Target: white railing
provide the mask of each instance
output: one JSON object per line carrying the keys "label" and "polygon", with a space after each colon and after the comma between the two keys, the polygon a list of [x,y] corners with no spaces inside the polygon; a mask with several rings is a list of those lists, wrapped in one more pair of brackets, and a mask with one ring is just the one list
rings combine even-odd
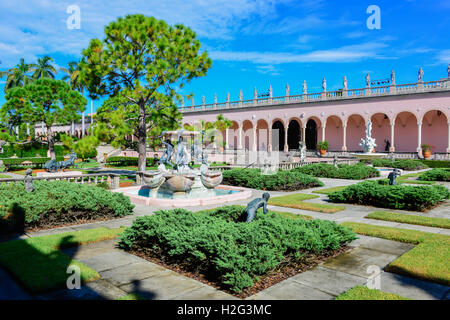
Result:
{"label": "white railing", "polygon": [[326,101],[342,99],[367,97],[376,96],[384,96],[400,94],[407,94],[419,92],[421,93],[425,92],[446,91],[450,90],[450,78],[442,80],[404,84],[372,87],[324,92],[308,93],[288,96],[290,95],[276,97],[258,98],[257,99],[232,101],[210,104],[179,107],[182,112],[195,112],[205,110],[210,110],[234,108],[251,107],[266,105],[274,105],[296,103],[303,103],[321,101]]}

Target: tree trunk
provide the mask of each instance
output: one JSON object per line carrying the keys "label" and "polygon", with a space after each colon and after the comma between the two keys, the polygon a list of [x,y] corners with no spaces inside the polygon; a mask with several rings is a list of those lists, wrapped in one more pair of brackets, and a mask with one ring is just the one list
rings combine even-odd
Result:
{"label": "tree trunk", "polygon": [[145,104],[139,106],[139,114],[138,135],[138,151],[139,155],[138,162],[138,171],[142,171],[142,172],[146,171],[146,134],[145,109]]}
{"label": "tree trunk", "polygon": [[54,147],[54,143],[55,143],[53,132],[52,132],[50,127],[47,127],[47,140],[50,156],[50,157],[52,160],[56,159],[56,155]]}

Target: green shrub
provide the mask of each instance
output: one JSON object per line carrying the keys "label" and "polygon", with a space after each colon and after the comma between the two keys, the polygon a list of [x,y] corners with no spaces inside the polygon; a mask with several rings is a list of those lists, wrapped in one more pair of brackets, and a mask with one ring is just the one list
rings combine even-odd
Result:
{"label": "green shrub", "polygon": [[433,169],[424,173],[418,177],[418,180],[425,181],[450,181],[450,172],[449,170],[439,169]]}
{"label": "green shrub", "polygon": [[283,217],[274,213],[257,214],[255,220],[251,223],[233,221],[234,218],[241,215],[245,209],[233,207],[229,208],[220,208],[215,214],[209,211],[193,213],[183,209],[177,209],[166,211],[159,211],[150,216],[136,217],[131,227],[127,228],[121,236],[120,247],[129,250],[135,250],[160,259],[167,263],[180,266],[186,270],[207,275],[210,280],[219,282],[225,287],[237,292],[253,285],[255,278],[272,270],[288,259],[300,259],[305,253],[319,253],[325,250],[335,250],[347,242],[356,238],[350,230],[330,221],[293,219]]}
{"label": "green shrub", "polygon": [[223,183],[229,185],[245,187],[263,190],[268,190],[275,191],[279,190],[290,191],[300,190],[314,187],[323,186],[323,183],[316,178],[299,172],[291,171],[279,171],[275,174],[271,175],[263,175],[259,169],[252,169],[236,168],[234,169],[223,171]]}
{"label": "green shrub", "polygon": [[0,184],[0,221],[8,216],[12,216],[24,215],[25,227],[37,227],[47,225],[56,225],[61,223],[72,222],[78,220],[95,220],[99,218],[115,216],[120,217],[126,215],[131,214],[134,206],[130,202],[129,198],[120,193],[113,193],[103,188],[93,186],[85,184],[80,184],[63,181],[37,181],[33,183],[35,188],[35,192],[26,192],[23,183],[8,184],[4,183]]}
{"label": "green shrub", "polygon": [[[48,146],[46,144],[36,143],[29,143],[25,144],[13,144],[7,145],[3,147],[3,152],[1,155],[2,157],[7,158],[11,157],[15,155],[20,158],[33,158],[38,155],[41,157],[47,157]],[[60,145],[54,145],[56,156],[64,156],[65,152],[64,147]]]}
{"label": "green shrub", "polygon": [[[35,168],[42,168],[45,163],[51,159],[49,158],[41,158],[37,157],[35,158],[6,158],[0,159],[4,164],[7,170],[9,170],[15,168],[21,168],[25,167],[30,168],[28,167]],[[65,157],[59,156],[57,156],[56,159],[58,161],[63,161]],[[21,164],[26,161],[28,161],[32,163],[31,165],[27,165]]]}
{"label": "green shrub", "polygon": [[423,211],[431,208],[440,202],[449,198],[450,194],[449,190],[443,186],[412,186],[394,185],[394,186],[382,184],[377,181],[367,181],[346,187],[344,190],[330,193],[329,197],[332,202],[343,203],[354,203],[364,205],[369,205],[377,207],[419,211]]}
{"label": "green shrub", "polygon": [[448,160],[421,160],[422,163],[431,168],[450,168],[450,161]]}
{"label": "green shrub", "polygon": [[423,163],[423,162],[419,160],[405,159],[397,159],[393,161],[389,159],[373,159],[371,161],[374,167],[383,167],[396,168],[408,171],[416,170],[420,170],[429,167]]}
{"label": "green shrub", "polygon": [[331,164],[324,164],[311,164],[304,166],[295,168],[290,171],[298,172],[310,175],[316,177],[359,180],[380,176],[380,172],[375,168],[363,165],[364,164],[348,165],[340,164],[337,168]]}
{"label": "green shrub", "polygon": [[[123,166],[137,166],[138,164],[138,158],[136,157],[115,156],[114,156],[107,158],[106,162],[108,165]],[[157,163],[158,159],[152,158],[147,157],[147,166],[153,166]]]}

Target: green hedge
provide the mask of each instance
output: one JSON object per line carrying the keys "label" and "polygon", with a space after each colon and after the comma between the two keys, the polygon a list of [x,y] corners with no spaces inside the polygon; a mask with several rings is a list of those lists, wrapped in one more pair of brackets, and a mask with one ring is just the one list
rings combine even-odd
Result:
{"label": "green hedge", "polygon": [[330,178],[345,179],[360,180],[380,176],[380,172],[375,168],[363,165],[364,164],[348,165],[340,164],[337,168],[331,164],[311,164],[304,166],[295,168],[290,171],[299,172],[310,175],[316,177]]}
{"label": "green hedge", "polygon": [[[42,157],[47,157],[48,146],[44,144],[36,143],[31,143],[29,144],[25,144],[21,145],[17,144],[13,144],[7,145],[3,147],[3,151],[0,155],[3,158],[7,158],[11,157],[15,155],[20,158],[33,158],[38,155]],[[63,146],[59,145],[54,145],[56,156],[64,156],[67,152],[65,151]]]}
{"label": "green hedge", "polygon": [[[137,166],[138,164],[138,157],[133,157],[117,156],[114,156],[107,158],[106,163],[110,165],[121,166]],[[152,158],[147,157],[147,166],[152,166],[156,164],[157,164],[158,159]]]}
{"label": "green hedge", "polygon": [[179,266],[186,270],[206,275],[209,280],[221,283],[223,287],[239,292],[254,284],[254,280],[279,266],[281,262],[300,259],[307,253],[320,253],[326,250],[335,250],[347,242],[356,238],[352,231],[333,222],[321,220],[295,220],[270,212],[266,215],[258,213],[252,223],[238,222],[245,209],[241,207],[232,206],[197,213],[193,213],[183,209],[177,209],[166,211],[159,211],[150,216],[136,217],[131,227],[127,228],[121,236],[120,247],[126,250],[134,250],[162,260],[166,263]]}
{"label": "green hedge", "polygon": [[[2,158],[0,161],[2,161],[6,168],[9,170],[13,168],[24,168],[22,167],[42,168],[45,163],[51,159],[49,158]],[[56,159],[58,161],[63,161],[65,157],[59,156],[57,156]],[[22,163],[26,161],[28,161],[32,163],[32,165],[23,165]]]}
{"label": "green hedge", "polygon": [[444,170],[446,169],[433,169],[429,171],[427,171],[418,177],[418,180],[425,181],[450,181],[450,169]]}
{"label": "green hedge", "polygon": [[383,167],[396,168],[408,171],[417,170],[428,168],[428,166],[423,163],[423,162],[419,160],[407,159],[397,159],[393,161],[389,159],[374,159],[369,161],[375,166],[373,167]]}
{"label": "green hedge", "polygon": [[341,203],[352,203],[364,205],[368,205],[377,207],[408,210],[421,211],[431,208],[444,200],[449,198],[450,194],[449,190],[443,186],[412,186],[394,185],[394,186],[383,184],[387,181],[367,181],[346,187],[344,190],[335,192],[329,194],[329,198],[332,202]]}
{"label": "green hedge", "polygon": [[431,168],[450,168],[450,161],[448,160],[421,160],[421,162]]}
{"label": "green hedge", "polygon": [[104,216],[113,216],[120,217],[125,215],[132,214],[132,210],[134,206],[130,202],[129,198],[120,193],[113,193],[102,188],[85,184],[80,184],[63,181],[34,181],[35,192],[26,192],[23,183],[8,184],[4,183],[0,183],[0,221],[7,223],[11,222],[6,217],[14,216],[18,217],[22,215],[25,223],[25,227],[31,227],[44,226],[48,224],[53,225],[81,220],[95,220]]}
{"label": "green hedge", "polygon": [[263,190],[280,191],[278,190],[287,191],[293,191],[322,186],[324,185],[316,178],[299,172],[291,171],[279,171],[275,174],[271,175],[263,175],[259,169],[254,169],[234,168],[236,169],[226,170],[223,173],[223,183],[229,185],[245,187]]}

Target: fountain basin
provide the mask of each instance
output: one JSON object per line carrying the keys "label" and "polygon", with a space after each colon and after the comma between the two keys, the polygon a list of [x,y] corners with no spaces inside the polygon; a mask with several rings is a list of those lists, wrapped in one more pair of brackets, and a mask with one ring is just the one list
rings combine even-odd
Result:
{"label": "fountain basin", "polygon": [[178,193],[152,192],[151,188],[144,186],[138,186],[123,188],[112,190],[114,192],[119,192],[129,197],[132,203],[140,204],[149,206],[168,207],[177,208],[195,206],[204,206],[216,204],[222,204],[228,202],[242,200],[250,198],[253,192],[249,189],[238,187],[220,185],[214,189],[210,189],[205,193]]}

